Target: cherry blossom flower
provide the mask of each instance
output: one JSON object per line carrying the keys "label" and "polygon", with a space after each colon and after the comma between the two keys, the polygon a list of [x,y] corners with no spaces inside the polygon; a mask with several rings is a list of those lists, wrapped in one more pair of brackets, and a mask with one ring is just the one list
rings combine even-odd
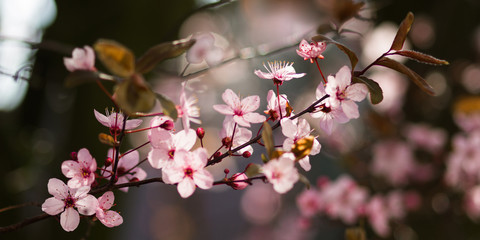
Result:
{"label": "cherry blossom flower", "polygon": [[68,178],[72,178],[67,183],[70,188],[78,188],[82,186],[90,186],[95,180],[95,172],[97,168],[97,164],[95,159],[94,159],[86,148],[83,148],[78,151],[77,156],[78,161],[72,160],[68,160],[63,162],[61,166],[62,173]]}
{"label": "cherry blossom flower", "polygon": [[268,64],[268,68],[265,64],[263,65],[267,71],[268,72],[264,72],[259,70],[255,70],[254,73],[259,77],[263,79],[271,79],[273,80],[275,84],[282,85],[284,81],[289,81],[294,78],[300,78],[306,75],[306,73],[296,73],[295,69],[293,67],[293,61],[292,63],[283,61],[277,61],[273,62],[267,62]]}
{"label": "cherry blossom flower", "polygon": [[455,111],[454,114],[454,119],[456,124],[465,132],[476,131],[474,130],[480,129],[480,113],[478,112],[471,112],[467,113],[459,111]]}
{"label": "cherry blossom flower", "polygon": [[299,56],[304,58],[304,60],[310,59],[310,60],[313,64],[313,61],[317,58],[323,59],[325,57],[321,54],[325,51],[326,47],[326,43],[324,42],[313,42],[309,43],[304,39],[303,38],[299,45],[299,49],[295,50]]}
{"label": "cherry blossom flower", "polygon": [[[103,125],[110,128],[110,131],[112,134],[120,132],[123,126],[124,117],[123,114],[115,112],[109,113],[107,109],[106,114],[105,116],[94,109],[94,113],[97,120]],[[125,126],[125,130],[128,130],[133,129],[137,127],[142,123],[142,119],[130,119],[132,120],[127,120]]]}
{"label": "cherry blossom flower", "polygon": [[368,92],[368,89],[365,84],[359,83],[351,84],[351,72],[348,66],[343,66],[337,73],[334,77],[330,75],[327,82],[325,89],[326,94],[330,95],[329,100],[332,106],[340,106],[342,110],[349,119],[358,118],[359,116],[358,106],[354,102],[362,101],[366,96]]}
{"label": "cherry blossom flower", "polygon": [[[116,175],[118,178],[116,184],[121,184],[130,182],[132,180],[143,180],[147,177],[147,173],[142,169],[140,167],[136,167],[139,162],[139,151],[126,151],[129,152],[119,159],[117,167]],[[112,165],[111,165],[101,170],[102,176],[107,177],[111,177]],[[109,149],[107,156],[113,159],[115,159],[114,149]],[[123,192],[128,192],[128,187],[120,188]]]}
{"label": "cherry blossom flower", "polygon": [[447,134],[444,129],[436,129],[429,126],[425,124],[412,124],[407,126],[404,132],[409,142],[418,147],[426,150],[433,154],[438,153],[446,142]]}
{"label": "cherry blossom flower", "polygon": [[[230,142],[230,146],[225,146],[232,149],[237,147],[249,141],[252,137],[252,132],[248,129],[237,126],[235,127],[236,123],[226,118],[223,123],[223,127],[220,133],[220,138],[221,136],[222,141],[225,141],[227,137],[229,142]],[[247,151],[251,153],[253,153],[253,148],[249,145],[237,151],[237,153],[242,154]],[[235,129],[235,134],[234,132]]]}
{"label": "cherry blossom flower", "polygon": [[233,120],[240,125],[246,127],[250,127],[250,123],[259,123],[265,121],[266,117],[254,112],[260,105],[260,98],[256,95],[247,97],[241,100],[231,89],[226,89],[222,96],[223,100],[227,105],[223,104],[217,105],[213,105],[213,108],[220,113],[229,116],[233,116]]}
{"label": "cherry blossom flower", "polygon": [[370,200],[366,207],[366,213],[371,226],[376,233],[380,236],[385,238],[390,234],[389,217],[388,209],[386,205],[385,200],[380,195],[374,195]]}
{"label": "cherry blossom flower", "polygon": [[[310,135],[311,132],[310,127],[306,119],[296,119],[292,120],[288,118],[281,119],[282,133],[287,137],[283,143],[283,149],[286,151],[290,151],[296,142],[301,139]],[[309,171],[311,168],[311,166],[308,155],[303,158],[299,160],[299,164],[305,171]],[[315,155],[319,153],[321,149],[321,146],[317,139],[313,139],[313,145],[310,151],[309,155]]]}
{"label": "cherry blossom flower", "polygon": [[152,119],[150,123],[150,128],[151,128],[148,132],[148,137],[151,144],[155,146],[160,145],[164,142],[168,140],[172,137],[172,130],[174,127],[174,123],[173,119],[167,116],[157,116],[153,118]]}
{"label": "cherry blossom flower", "polygon": [[119,225],[123,223],[123,219],[119,213],[115,211],[109,210],[113,205],[114,201],[114,196],[113,192],[109,191],[105,192],[102,196],[98,198],[98,206],[96,210],[96,218],[103,224],[108,227],[114,227]]}
{"label": "cherry blossom flower", "polygon": [[371,170],[373,174],[384,177],[386,180],[394,186],[401,186],[406,184],[415,170],[417,165],[414,159],[412,150],[406,143],[395,140],[388,140],[374,145],[373,150],[373,161],[371,166]]}
{"label": "cherry blossom flower", "polygon": [[242,180],[247,180],[248,178],[246,174],[244,173],[236,173],[229,178],[229,181],[233,181],[227,184],[236,190],[241,190],[246,188],[249,184],[246,182],[242,182]]}
{"label": "cherry blossom flower", "polygon": [[299,179],[299,175],[297,170],[294,165],[295,156],[291,153],[285,153],[277,159],[272,159],[265,164],[262,168],[262,171],[265,175],[269,182],[273,184],[273,187],[276,192],[283,194],[290,190],[293,186]]}
{"label": "cherry blossom flower", "polygon": [[60,180],[55,178],[51,178],[48,183],[48,191],[53,197],[46,199],[42,206],[42,211],[50,215],[56,215],[60,213],[60,223],[63,229],[68,232],[75,230],[78,227],[80,219],[79,213],[83,215],[89,216],[94,214],[98,206],[98,201],[94,196],[87,194],[90,190],[90,186],[84,186],[77,189],[70,188]]}
{"label": "cherry blossom flower", "polygon": [[196,132],[191,129],[185,129],[174,134],[169,138],[164,141],[153,141],[155,138],[153,134],[150,137],[150,142],[152,147],[148,155],[148,160],[153,168],[160,169],[169,166],[173,164],[174,157],[177,151],[182,150],[188,151],[192,148],[196,141]]}
{"label": "cherry blossom flower", "polygon": [[297,197],[296,202],[302,216],[309,218],[312,217],[318,213],[319,213],[322,208],[323,203],[320,194],[322,194],[318,191],[312,188],[304,191]]}
{"label": "cherry blossom flower", "polygon": [[201,124],[201,122],[198,118],[200,117],[200,111],[199,107],[195,105],[198,101],[198,99],[194,96],[186,97],[185,88],[184,83],[182,86],[182,90],[180,96],[180,104],[181,105],[177,106],[178,117],[182,118],[182,121],[184,129],[189,129],[190,127],[190,122],[196,123],[197,124]]}
{"label": "cherry blossom flower", "polygon": [[[280,116],[285,117],[287,116],[287,106],[288,100],[286,95],[285,94],[281,94],[278,99],[273,90],[269,90],[267,96],[267,110],[263,112],[271,117],[269,118],[273,121],[277,120]],[[279,100],[280,102],[280,108],[278,105]],[[281,110],[281,115],[279,111],[279,110]]]}
{"label": "cherry blossom flower", "polygon": [[358,185],[352,178],[347,175],[342,175],[332,183],[324,183],[321,193],[324,209],[327,215],[335,219],[339,219],[348,224],[353,224],[362,213],[362,210],[365,206],[368,195],[368,193],[366,189]]}
{"label": "cherry blossom flower", "polygon": [[453,150],[447,158],[447,169],[445,175],[445,179],[447,184],[454,187],[459,187],[465,189],[472,187],[478,183],[480,179],[480,147],[480,131],[474,131],[467,135],[458,134],[453,137]]}
{"label": "cherry blossom flower", "polygon": [[223,58],[224,53],[222,49],[214,45],[215,39],[212,33],[200,33],[198,34],[194,34],[193,37],[196,41],[194,45],[187,51],[186,56],[187,61],[192,64],[198,64],[205,60],[209,66],[213,66],[218,64]]}
{"label": "cherry blossom flower", "polygon": [[166,184],[177,184],[177,190],[182,198],[187,198],[193,194],[197,186],[203,189],[210,189],[213,185],[214,180],[212,174],[204,168],[206,166],[208,157],[206,149],[202,148],[198,148],[190,153],[184,149],[176,151],[174,158],[174,164],[170,166],[163,168],[162,173],[162,178]]}
{"label": "cherry blossom flower", "polygon": [[95,54],[93,49],[89,46],[84,46],[84,48],[75,48],[72,53],[72,58],[64,58],[64,64],[68,71],[72,72],[77,70],[81,70],[96,71],[96,69],[94,65],[95,63]]}
{"label": "cherry blossom flower", "polygon": [[[335,122],[341,123],[345,123],[349,121],[349,117],[347,117],[343,111],[339,106],[335,106],[331,104],[330,96],[322,102],[318,107],[318,110],[310,114],[312,118],[318,118],[320,121],[319,126],[329,135],[332,133]],[[324,84],[320,83],[316,90],[316,96],[317,100],[320,99],[326,95]]]}

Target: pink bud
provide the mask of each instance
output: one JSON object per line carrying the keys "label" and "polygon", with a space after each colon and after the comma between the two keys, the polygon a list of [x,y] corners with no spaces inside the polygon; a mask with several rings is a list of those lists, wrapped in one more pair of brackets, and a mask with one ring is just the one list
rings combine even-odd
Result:
{"label": "pink bud", "polygon": [[246,151],[241,155],[245,158],[249,158],[251,155],[252,154],[248,151]]}
{"label": "pink bud", "polygon": [[200,128],[197,128],[196,132],[197,136],[199,139],[203,139],[203,138],[205,134],[205,130],[203,128],[199,127]]}
{"label": "pink bud", "polygon": [[227,174],[231,171],[230,170],[226,168],[225,170],[224,168],[224,173]]}
{"label": "pink bud", "polygon": [[217,158],[221,156],[221,152],[217,151],[216,153],[215,151],[214,158]]}
{"label": "pink bud", "polygon": [[114,160],[112,158],[108,157],[107,157],[105,161],[105,166],[107,167],[111,165],[111,163],[112,165]]}
{"label": "pink bud", "polygon": [[164,129],[167,130],[172,130],[174,127],[174,122],[170,120],[166,120],[166,121],[159,126],[159,127]]}
{"label": "pink bud", "polygon": [[246,180],[249,178],[243,173],[236,173],[228,180],[233,181],[238,181],[240,182],[232,182],[229,184],[233,189],[237,190],[241,190],[247,187],[248,185],[249,184],[245,181],[239,181],[240,180]]}
{"label": "pink bud", "polygon": [[78,160],[77,156],[77,152],[71,152],[70,154],[71,160],[76,161]]}
{"label": "pink bud", "polygon": [[129,180],[131,181],[128,182],[137,182],[140,180],[136,177],[135,177]]}
{"label": "pink bud", "polygon": [[226,148],[230,147],[232,142],[230,137],[226,137],[222,139],[222,143],[224,147],[225,146]]}

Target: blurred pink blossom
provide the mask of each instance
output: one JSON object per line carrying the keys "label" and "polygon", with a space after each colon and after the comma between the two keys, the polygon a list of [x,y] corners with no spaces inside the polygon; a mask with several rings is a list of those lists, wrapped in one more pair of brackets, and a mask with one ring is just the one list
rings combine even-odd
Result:
{"label": "blurred pink blossom", "polygon": [[321,193],[318,191],[314,189],[309,189],[304,191],[296,198],[296,202],[302,216],[305,217],[309,218],[319,213],[323,206],[322,199],[320,195]]}
{"label": "blurred pink blossom", "polygon": [[386,205],[385,200],[382,196],[374,195],[370,200],[366,207],[366,213],[371,226],[376,233],[380,236],[386,238],[390,233],[389,218],[389,214],[388,209]]}
{"label": "blurred pink blossom", "polygon": [[94,65],[95,63],[95,54],[93,49],[89,46],[84,46],[84,48],[75,48],[72,53],[72,58],[64,58],[64,64],[68,71],[72,72],[77,70],[81,70],[96,71],[96,69]]}
{"label": "blurred pink blossom", "polygon": [[375,144],[373,148],[373,160],[371,166],[372,173],[378,176],[381,176],[394,186],[401,186],[407,184],[410,177],[416,168],[416,162],[415,162],[412,150],[406,143],[396,140],[388,140]]}
{"label": "blurred pink blossom", "polygon": [[456,124],[465,132],[470,132],[475,130],[480,129],[480,113],[471,113],[455,112],[454,115],[454,119]]}
{"label": "blurred pink blossom", "polygon": [[199,107],[195,105],[198,101],[198,99],[194,96],[186,97],[185,89],[185,85],[183,83],[180,98],[180,104],[181,105],[177,106],[178,117],[182,118],[183,128],[185,129],[189,129],[190,127],[190,122],[196,123],[197,124],[201,124],[201,122],[199,118],[200,116],[200,111]]}
{"label": "blurred pink blossom", "polygon": [[438,153],[443,147],[445,143],[447,138],[447,134],[445,130],[438,128],[433,128],[425,124],[409,124],[404,131],[404,134],[410,143],[419,148],[425,149],[433,154]]}
{"label": "blurred pink blossom", "polygon": [[214,45],[215,39],[212,33],[197,33],[199,34],[194,34],[192,38],[196,40],[195,44],[187,51],[186,56],[187,61],[192,64],[198,64],[205,60],[209,66],[214,66],[221,62],[224,54],[222,49]]}
{"label": "blurred pink blossom", "polygon": [[445,175],[445,180],[448,185],[465,189],[469,188],[478,183],[480,179],[480,131],[474,131],[467,134],[458,134],[453,137],[453,150],[447,158],[447,169]]}

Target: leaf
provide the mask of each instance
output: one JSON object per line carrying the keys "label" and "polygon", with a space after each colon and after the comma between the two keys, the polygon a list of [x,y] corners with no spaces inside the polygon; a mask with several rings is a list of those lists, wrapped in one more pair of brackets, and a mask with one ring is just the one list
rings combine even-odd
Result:
{"label": "leaf", "polygon": [[97,72],[85,70],[77,70],[68,74],[65,80],[65,86],[68,87],[75,87],[85,83],[94,82],[101,79],[100,78]]}
{"label": "leaf", "polygon": [[257,164],[249,163],[245,170],[245,174],[246,174],[248,178],[250,178],[257,175],[261,173],[261,166]]}
{"label": "leaf", "polygon": [[380,58],[375,64],[376,65],[384,66],[397,71],[406,75],[423,91],[431,95],[435,95],[434,89],[419,75],[415,72],[409,68],[402,64],[392,59],[385,57]]}
{"label": "leaf", "polygon": [[324,23],[320,25],[319,25],[316,30],[317,33],[320,34],[324,34],[330,32],[334,30],[331,25],[330,23]]}
{"label": "leaf", "polygon": [[334,2],[334,10],[333,8],[334,17],[338,22],[338,23],[342,24],[357,15],[360,10],[364,5],[366,3],[359,1],[347,0],[337,1],[339,0],[335,1]]}
{"label": "leaf", "polygon": [[121,109],[126,113],[130,115],[137,112],[148,112],[154,107],[155,101],[155,95],[151,89],[140,74],[135,74],[128,78],[116,86],[115,92],[113,97]]}
{"label": "leaf", "polygon": [[100,39],[94,44],[94,48],[99,58],[107,69],[112,73],[121,77],[129,77],[134,73],[135,69],[135,60],[134,55],[130,50],[119,43],[115,41],[111,40],[104,39]]}
{"label": "leaf", "polygon": [[145,73],[151,71],[158,63],[167,59],[176,57],[182,54],[195,44],[195,39],[183,39],[171,42],[167,42],[159,44],[151,48],[141,57],[137,60],[135,68],[136,72],[141,73]]}
{"label": "leaf", "polygon": [[266,122],[264,122],[263,125],[263,129],[261,135],[262,135],[262,139],[268,155],[269,156],[271,160],[272,158],[272,156],[275,149],[274,150],[274,145],[273,134],[271,126]]}
{"label": "leaf", "polygon": [[345,232],[345,239],[348,240],[367,240],[365,230],[361,227],[349,227],[351,228],[347,228]]}
{"label": "leaf", "polygon": [[447,65],[450,63],[449,62],[444,60],[438,59],[430,55],[415,51],[409,50],[402,50],[394,53],[392,54],[397,54],[403,56],[404,56],[422,63],[424,63],[436,65]]}
{"label": "leaf", "polygon": [[159,101],[162,107],[163,111],[164,114],[172,118],[174,122],[175,122],[178,116],[178,114],[175,103],[167,97],[159,93],[156,93],[156,97]]}
{"label": "leaf", "polygon": [[305,175],[301,174],[299,174],[299,181],[303,183],[307,189],[310,189],[311,185],[310,181],[308,179]]}
{"label": "leaf", "polygon": [[99,141],[104,144],[114,147],[117,146],[118,143],[115,142],[114,138],[110,135],[104,133],[100,133],[98,136]]}
{"label": "leaf", "polygon": [[379,84],[373,80],[363,76],[356,77],[354,76],[352,80],[352,82],[357,83],[362,83],[366,85],[369,91],[370,95],[370,100],[372,104],[376,104],[380,103],[383,99],[383,92]]}
{"label": "leaf", "polygon": [[391,46],[390,50],[401,50],[406,39],[407,35],[410,30],[414,20],[414,16],[412,12],[409,12],[405,18],[401,23]]}
{"label": "leaf", "polygon": [[336,45],[336,47],[345,53],[348,57],[351,63],[352,67],[352,72],[358,62],[358,58],[356,54],[350,49],[344,45],[326,36],[322,35],[317,35],[313,37],[312,36],[312,40],[318,42],[332,43]]}
{"label": "leaf", "polygon": [[478,96],[470,96],[468,97],[464,97],[460,99],[455,101],[454,106],[453,108],[455,113],[472,114],[480,112],[480,97]]}
{"label": "leaf", "polygon": [[291,150],[291,151],[295,156],[297,161],[298,160],[299,160],[310,154],[311,150],[312,149],[315,137],[311,136],[306,136],[308,137],[305,137],[296,141]]}

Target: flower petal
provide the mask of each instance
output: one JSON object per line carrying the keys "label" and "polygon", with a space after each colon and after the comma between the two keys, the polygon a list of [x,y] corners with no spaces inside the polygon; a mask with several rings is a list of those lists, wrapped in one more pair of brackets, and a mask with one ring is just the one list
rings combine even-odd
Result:
{"label": "flower petal", "polygon": [[88,194],[88,195],[83,198],[77,200],[75,204],[76,208],[77,208],[79,213],[83,215],[89,216],[95,214],[97,208],[99,203],[98,204],[98,200],[93,196]]}
{"label": "flower petal", "polygon": [[65,202],[54,197],[52,197],[47,199],[46,199],[44,203],[42,205],[42,211],[50,215],[56,215],[60,213],[64,210],[65,206]]}
{"label": "flower petal", "polygon": [[48,192],[56,198],[58,199],[62,199],[62,200],[68,197],[69,193],[69,190],[67,186],[64,182],[60,180],[55,178],[50,178],[48,184],[47,183],[48,191]]}
{"label": "flower petal", "polygon": [[94,109],[94,113],[97,120],[103,125],[107,127],[110,127],[110,119],[106,116],[100,113]]}
{"label": "flower petal", "polygon": [[196,187],[194,182],[191,178],[187,177],[177,185],[177,190],[182,198],[187,198],[192,195],[195,190]]}
{"label": "flower petal", "polygon": [[114,227],[119,225],[123,223],[123,219],[119,213],[114,211],[110,211],[112,210],[105,212],[104,217],[99,219],[106,227]]}
{"label": "flower petal", "polygon": [[230,89],[226,89],[224,93],[222,94],[222,98],[224,101],[229,106],[233,109],[235,109],[240,106],[240,100],[238,96]]}
{"label": "flower petal", "polygon": [[212,188],[214,180],[212,174],[208,171],[204,169],[200,169],[195,172],[193,176],[194,183],[200,188],[204,189],[208,189]]}
{"label": "flower petal", "polygon": [[216,105],[213,105],[213,109],[222,114],[227,115],[232,115],[234,114],[234,110],[229,106],[224,104],[220,104]]}
{"label": "flower petal", "polygon": [[78,212],[74,209],[71,207],[69,208],[67,208],[60,216],[60,223],[63,229],[68,232],[75,230],[78,226],[80,221],[80,217]]}
{"label": "flower petal", "polygon": [[114,202],[115,197],[112,191],[107,191],[109,192],[105,192],[101,197],[98,198],[99,209],[100,208],[104,210],[107,210],[111,208]]}
{"label": "flower petal", "polygon": [[279,122],[281,123],[282,131],[283,135],[289,138],[295,138],[295,137],[297,133],[297,126],[294,122],[294,121],[288,118],[284,118]]}
{"label": "flower petal", "polygon": [[256,95],[252,96],[249,96],[241,100],[242,111],[244,114],[247,113],[252,112],[259,108],[260,104],[260,97]]}
{"label": "flower petal", "polygon": [[71,160],[67,160],[62,163],[61,168],[62,173],[68,178],[72,178],[76,176],[77,174],[81,173],[82,168],[78,162],[76,161]]}

